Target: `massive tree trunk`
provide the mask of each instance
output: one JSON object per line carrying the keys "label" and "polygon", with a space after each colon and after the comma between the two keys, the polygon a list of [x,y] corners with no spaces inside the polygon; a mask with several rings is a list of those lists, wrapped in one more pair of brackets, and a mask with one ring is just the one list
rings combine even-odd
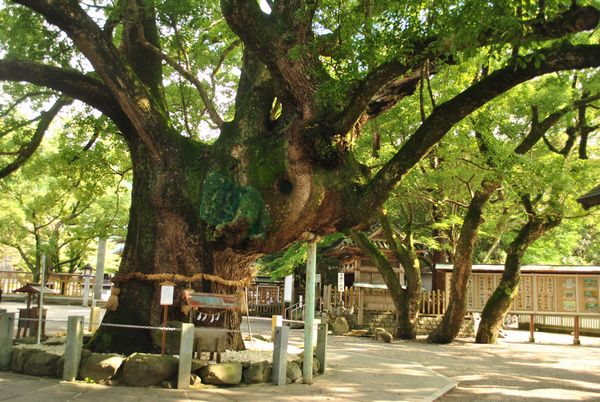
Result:
{"label": "massive tree trunk", "polygon": [[506,314],[510,308],[511,304],[519,289],[521,260],[528,247],[543,235],[561,223],[562,216],[553,212],[536,215],[531,206],[526,207],[528,214],[528,222],[522,226],[518,233],[509,246],[502,276],[500,283],[486,303],[482,312],[481,319],[476,337],[476,343],[496,343],[498,332],[502,326]]}

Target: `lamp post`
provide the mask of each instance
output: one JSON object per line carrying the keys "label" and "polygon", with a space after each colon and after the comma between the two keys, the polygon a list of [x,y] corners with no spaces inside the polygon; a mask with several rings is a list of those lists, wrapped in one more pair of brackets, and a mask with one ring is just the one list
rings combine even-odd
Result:
{"label": "lamp post", "polygon": [[92,267],[88,264],[83,268],[84,280],[84,284],[83,299],[82,306],[88,306],[88,301],[90,286],[90,279],[92,272]]}

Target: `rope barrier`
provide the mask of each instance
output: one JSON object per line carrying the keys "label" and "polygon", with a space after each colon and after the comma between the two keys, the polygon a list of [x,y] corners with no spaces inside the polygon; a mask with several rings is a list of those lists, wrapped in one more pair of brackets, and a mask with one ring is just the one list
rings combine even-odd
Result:
{"label": "rope barrier", "polygon": [[222,328],[212,327],[195,327],[195,332],[201,332],[206,331],[215,332],[219,332],[238,333],[242,333],[242,331],[240,330]]}
{"label": "rope barrier", "polygon": [[[106,323],[101,323],[100,326],[117,327],[125,328],[142,329],[156,330],[175,331],[181,331],[181,328],[167,327],[144,326],[142,325],[120,324]],[[242,332],[239,330],[222,328],[212,327],[194,327],[196,332],[208,331],[215,332],[230,332],[237,333]]]}
{"label": "rope barrier", "polygon": [[131,273],[118,275],[110,280],[117,285],[122,282],[126,282],[131,280],[150,281],[161,281],[159,282],[169,281],[181,283],[199,282],[204,280],[230,287],[242,288],[250,285],[252,280],[251,276],[245,278],[240,280],[228,280],[215,275],[200,273],[190,276],[178,274],[163,273],[157,274],[146,274],[139,272],[133,272]]}
{"label": "rope barrier", "polygon": [[20,318],[19,316],[18,321],[32,321],[36,322],[40,321],[45,322],[68,322],[68,320],[66,319],[51,319],[45,318],[47,319],[29,318]]}
{"label": "rope barrier", "polygon": [[158,330],[171,331],[181,331],[181,328],[165,327],[144,326],[142,325],[121,324],[105,323],[101,323],[100,326],[117,327],[125,328],[140,329]]}

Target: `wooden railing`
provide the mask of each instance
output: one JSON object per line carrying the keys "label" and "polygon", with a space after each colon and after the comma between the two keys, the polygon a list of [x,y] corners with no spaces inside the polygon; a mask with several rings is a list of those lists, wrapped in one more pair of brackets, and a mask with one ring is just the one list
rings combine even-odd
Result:
{"label": "wooden railing", "polygon": [[327,310],[327,309],[338,306],[342,304],[347,308],[352,307],[358,307],[358,289],[354,287],[345,287],[343,292],[338,292],[337,287],[330,285],[323,285],[323,308]]}
{"label": "wooden railing", "polygon": [[254,304],[250,303],[248,306],[249,310],[249,316],[270,317],[273,315],[282,315],[282,303],[262,304]]}
{"label": "wooden railing", "polygon": [[[51,273],[46,281],[46,286],[60,292],[58,293],[64,296],[83,297],[84,281],[84,276],[79,274],[63,274]],[[11,293],[28,283],[33,283],[33,274],[29,272],[0,271],[0,287],[4,294]],[[94,281],[93,275],[90,279],[90,289],[93,289]]]}
{"label": "wooden railing", "polygon": [[[345,307],[352,307],[359,308],[359,289],[352,287],[346,287],[341,295],[333,285],[325,285],[323,293],[324,301],[324,309],[332,308],[338,306],[343,301]],[[438,290],[430,292],[422,292],[419,310],[420,314],[431,315],[443,315],[447,307],[447,300],[445,291]],[[393,311],[395,308],[390,299],[382,305],[380,302],[375,311]],[[364,291],[373,293],[385,291],[380,289],[374,290],[363,289]],[[367,310],[369,308],[365,306]]]}
{"label": "wooden railing", "polygon": [[430,292],[422,292],[419,313],[427,315],[442,315],[446,312],[447,304],[446,296],[445,291],[437,290]]}

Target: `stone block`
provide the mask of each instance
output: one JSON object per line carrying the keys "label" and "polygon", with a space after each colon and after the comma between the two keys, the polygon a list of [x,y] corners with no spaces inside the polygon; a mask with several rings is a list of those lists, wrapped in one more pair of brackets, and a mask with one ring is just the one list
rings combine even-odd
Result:
{"label": "stone block", "polygon": [[36,376],[44,376],[55,377],[57,372],[57,363],[60,357],[59,355],[54,354],[46,352],[39,352],[32,355],[27,360],[24,365],[24,374]]}
{"label": "stone block", "polygon": [[138,353],[134,353],[124,360],[123,365],[123,373],[121,378],[126,385],[143,387],[159,385],[164,381],[174,379],[177,373],[178,367],[178,360],[175,356],[165,355],[163,356],[159,355]]}
{"label": "stone block", "polygon": [[224,363],[210,364],[204,367],[200,371],[200,376],[204,384],[223,385],[235,385],[240,384],[242,377],[242,365],[238,362],[232,362],[230,363]]}
{"label": "stone block", "polygon": [[13,372],[20,373],[24,373],[24,366],[27,361],[33,354],[42,352],[41,350],[25,348],[14,348],[11,358],[11,367],[10,367]]}
{"label": "stone block", "polygon": [[269,382],[271,377],[272,365],[266,361],[254,363],[247,368],[243,370],[242,378],[244,383],[247,384],[264,383]]}
{"label": "stone block", "polygon": [[346,318],[342,317],[337,317],[331,326],[332,333],[335,335],[342,335],[348,332],[349,332],[349,326],[347,321]]}
{"label": "stone block", "polygon": [[123,357],[117,354],[106,354],[94,353],[81,360],[78,378],[84,380],[88,379],[93,381],[96,383],[103,383],[113,378],[122,364],[124,359]]}
{"label": "stone block", "polygon": [[286,377],[290,379],[293,382],[295,382],[301,379],[302,379],[302,371],[300,365],[297,361],[292,361],[287,363],[286,373]]}

